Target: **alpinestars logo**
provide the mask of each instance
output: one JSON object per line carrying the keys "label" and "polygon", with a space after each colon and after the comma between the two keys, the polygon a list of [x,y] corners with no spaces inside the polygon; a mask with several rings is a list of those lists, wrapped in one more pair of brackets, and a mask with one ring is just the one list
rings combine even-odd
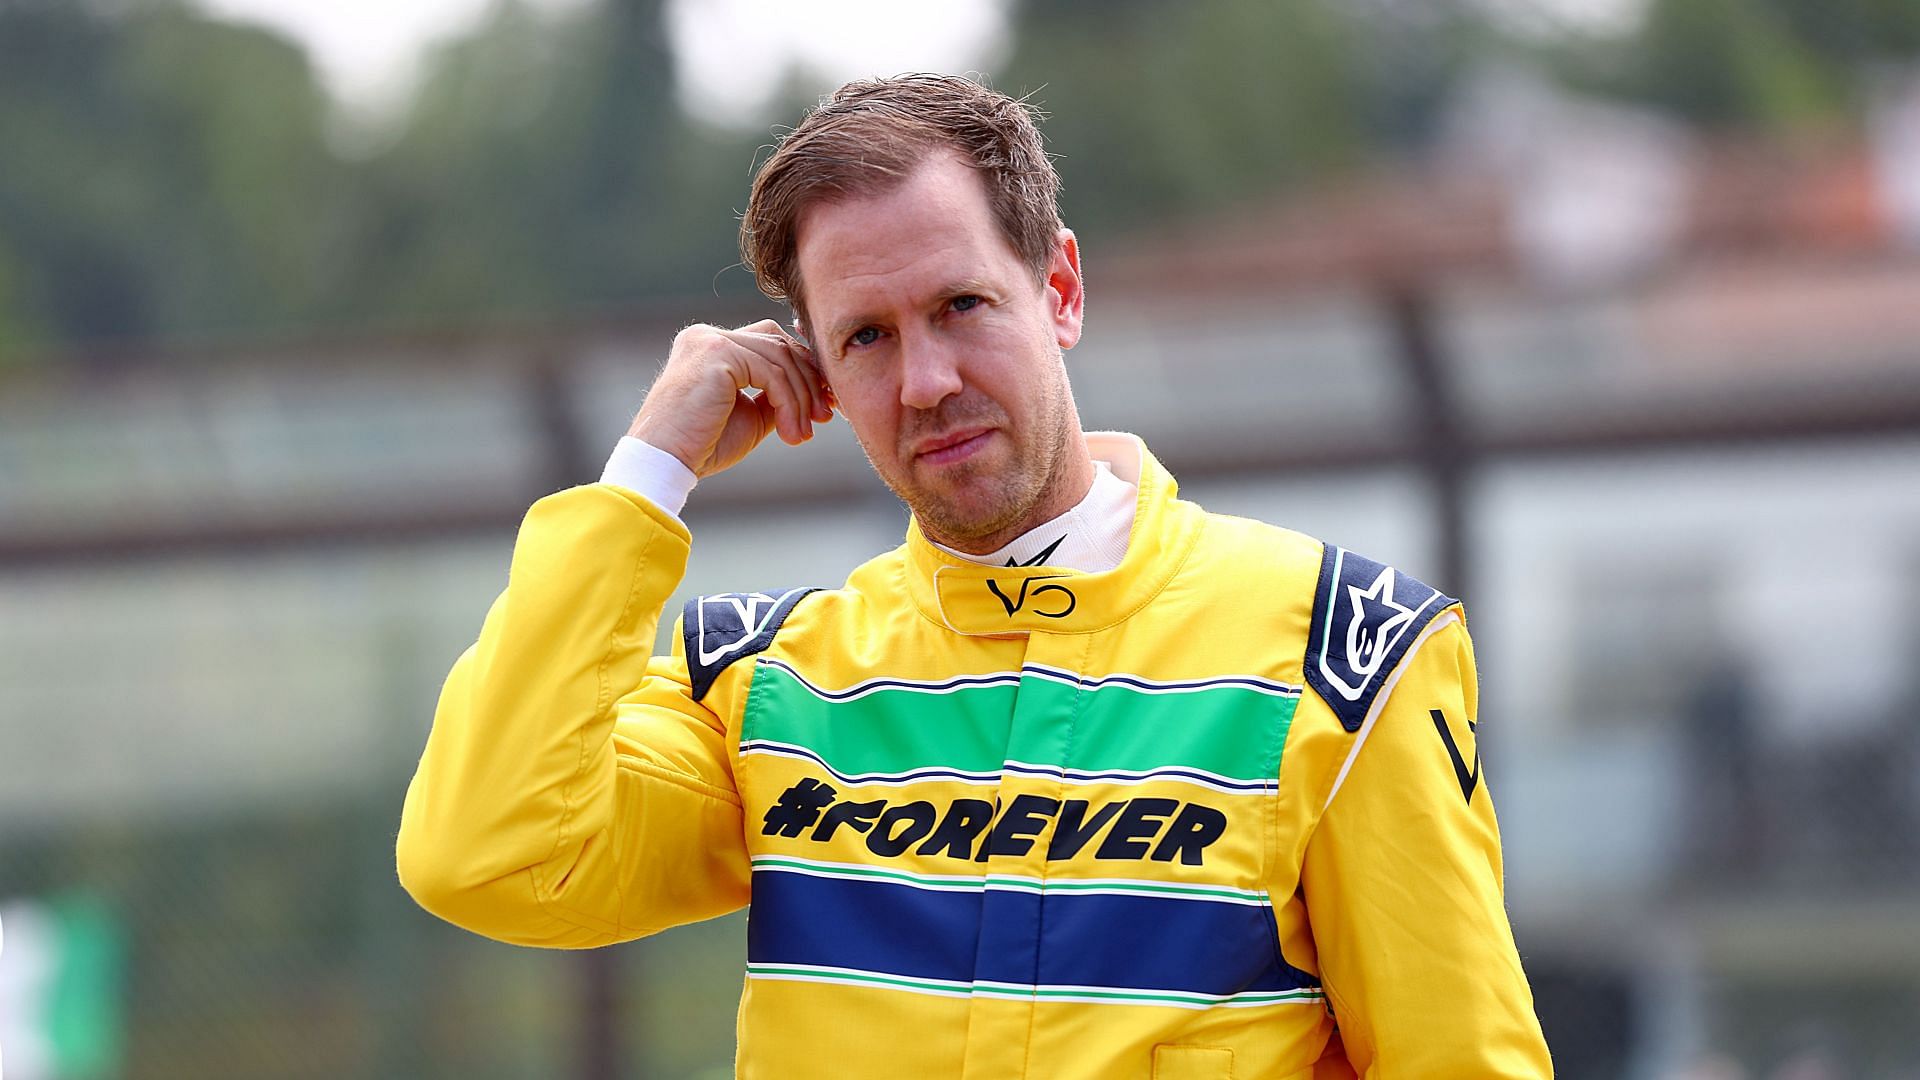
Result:
{"label": "alpinestars logo", "polygon": [[1305,678],[1350,732],[1358,730],[1390,673],[1419,639],[1422,629],[1455,601],[1413,577],[1334,545],[1325,546],[1309,631]]}
{"label": "alpinestars logo", "polygon": [[1414,610],[1394,600],[1395,570],[1386,566],[1367,589],[1346,585],[1350,607],[1350,615],[1345,634],[1348,660],[1354,674],[1364,681],[1377,672],[1387,652],[1387,644],[1415,615]]}

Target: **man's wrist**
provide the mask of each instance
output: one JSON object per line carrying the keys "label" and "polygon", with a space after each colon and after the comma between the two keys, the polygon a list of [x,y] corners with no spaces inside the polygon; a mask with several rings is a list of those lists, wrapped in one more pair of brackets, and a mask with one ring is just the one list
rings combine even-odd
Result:
{"label": "man's wrist", "polygon": [[640,495],[677,519],[698,477],[674,455],[632,435],[621,437],[609,458],[600,481],[617,485]]}

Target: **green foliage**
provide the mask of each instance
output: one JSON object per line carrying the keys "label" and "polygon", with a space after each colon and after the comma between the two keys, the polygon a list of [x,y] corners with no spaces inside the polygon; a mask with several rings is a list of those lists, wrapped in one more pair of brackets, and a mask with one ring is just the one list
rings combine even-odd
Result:
{"label": "green foliage", "polygon": [[[4,246],[0,246],[0,371],[24,353],[25,348],[45,339],[45,331],[34,322],[34,305],[22,295],[26,286],[26,275],[20,263]],[[0,245],[4,245],[4,239],[0,237]]]}
{"label": "green foliage", "polygon": [[627,0],[568,14],[546,15],[518,1],[498,4],[484,27],[436,54],[395,145],[365,166],[378,215],[364,229],[367,310],[385,319],[466,318],[613,306],[650,294],[703,289],[715,270],[714,253],[731,251],[733,224],[728,201],[744,191],[751,141],[715,139],[693,129],[674,106],[672,61],[661,38],[657,0]]}
{"label": "green foliage", "polygon": [[1070,220],[1104,224],[1136,221],[1152,213],[1190,210],[1348,166],[1361,156],[1366,140],[1353,29],[1319,0],[1248,0],[1230,3],[1097,5],[1034,2],[1021,10],[1016,52],[996,82],[1011,94],[1028,93],[1054,117],[1046,129],[1066,179],[1063,201]]}
{"label": "green foliage", "polygon": [[1774,5],[1745,0],[1661,0],[1650,9],[1640,37],[1641,93],[1648,99],[1712,127],[1793,127],[1836,115],[1845,104],[1847,71],[1817,54],[1808,40],[1795,34]]}
{"label": "green foliage", "polygon": [[322,304],[342,271],[330,248],[343,171],[322,138],[328,104],[299,48],[264,31],[215,21],[174,3],[148,3],[109,17],[82,3],[14,2],[0,9],[0,142],[9,166],[0,173],[0,242],[19,268],[16,320],[56,338],[144,337],[279,326]]}
{"label": "green foliage", "polygon": [[1920,58],[1920,5],[1907,0],[1652,0],[1639,24],[1618,40],[1579,39],[1545,43],[1539,48],[1548,67],[1588,89],[1652,105],[1708,131],[1786,134],[1856,123],[1874,69],[1911,64]]}
{"label": "green foliage", "polygon": [[[498,0],[484,25],[438,49],[385,146],[356,158],[330,143],[331,104],[299,47],[264,29],[222,22],[179,0],[0,0],[0,357],[59,342],[182,338],[553,316],[623,306],[650,295],[748,291],[752,279],[731,265],[736,218],[763,133],[705,129],[678,111],[660,0],[612,0],[555,8]],[[1493,54],[1516,52],[1591,89],[1657,104],[1700,126],[1784,132],[1854,116],[1864,67],[1920,55],[1920,5],[1908,0],[1654,0],[1638,25],[1605,36],[1521,32],[1496,0],[1029,0],[1012,8],[1015,48],[992,82],[1047,108],[1070,221],[1106,233],[1332,179],[1421,145],[1457,77]]]}

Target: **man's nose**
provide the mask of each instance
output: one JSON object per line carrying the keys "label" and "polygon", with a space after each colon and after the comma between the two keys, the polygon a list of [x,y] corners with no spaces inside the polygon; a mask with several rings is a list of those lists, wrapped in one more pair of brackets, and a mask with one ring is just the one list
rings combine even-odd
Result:
{"label": "man's nose", "polygon": [[959,371],[961,357],[955,345],[934,333],[923,333],[902,341],[901,401],[904,406],[921,410],[931,410],[947,397],[961,393],[963,383]]}

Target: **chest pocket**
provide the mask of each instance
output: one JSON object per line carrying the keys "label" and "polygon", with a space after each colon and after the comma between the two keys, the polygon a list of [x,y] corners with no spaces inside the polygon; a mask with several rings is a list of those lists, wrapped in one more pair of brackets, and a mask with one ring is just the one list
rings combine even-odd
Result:
{"label": "chest pocket", "polygon": [[1154,1048],[1152,1080],[1232,1080],[1234,1052],[1227,1048],[1173,1045],[1159,1045]]}

